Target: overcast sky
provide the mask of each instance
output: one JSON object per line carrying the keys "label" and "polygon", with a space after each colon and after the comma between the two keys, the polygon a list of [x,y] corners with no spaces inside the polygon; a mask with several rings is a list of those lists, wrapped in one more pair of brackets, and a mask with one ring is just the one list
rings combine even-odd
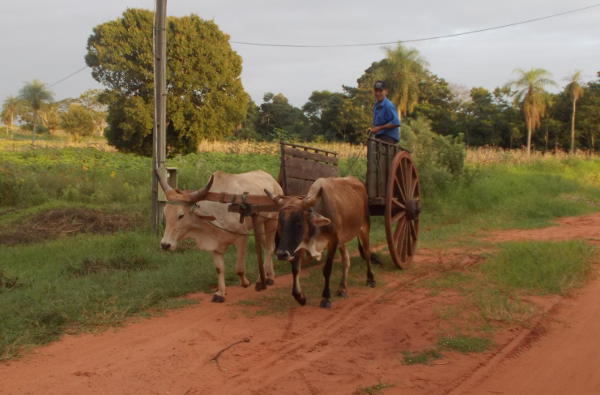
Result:
{"label": "overcast sky", "polygon": [[[194,13],[205,19],[213,19],[232,40],[308,44],[380,42],[454,33],[513,22],[595,4],[595,0],[452,0],[423,0],[416,2],[381,0],[375,2],[360,0],[168,0],[168,14],[178,16]],[[600,7],[532,24],[456,38],[443,39],[413,44],[428,62],[432,71],[450,82],[470,87],[481,86],[492,89],[512,79],[514,68],[542,67],[549,70],[560,85],[564,85],[564,77],[576,70],[582,70],[585,80],[595,79],[596,72],[600,70]],[[93,1],[71,0],[0,0],[0,99],[17,94],[22,84],[35,78],[51,84],[85,65],[84,60],[86,42],[94,26],[119,17],[126,8],[154,8],[154,0],[111,0]],[[313,90],[339,91],[342,85],[355,85],[356,80],[371,63],[384,57],[382,47],[341,48],[337,49],[264,48],[233,45],[234,49],[243,57],[243,84],[255,101],[260,102],[265,91],[282,92],[296,105],[303,105]],[[76,96],[87,89],[99,87],[88,69],[52,88],[57,99]]]}

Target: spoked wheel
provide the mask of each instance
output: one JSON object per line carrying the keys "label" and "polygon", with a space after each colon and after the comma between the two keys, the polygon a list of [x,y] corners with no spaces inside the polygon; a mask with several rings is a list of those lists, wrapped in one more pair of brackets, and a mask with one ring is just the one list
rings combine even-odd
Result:
{"label": "spoked wheel", "polygon": [[406,268],[410,263],[415,252],[419,229],[420,199],[420,188],[418,172],[408,152],[402,151],[395,155],[390,166],[386,192],[385,219],[385,227],[389,251],[393,261],[398,268]]}

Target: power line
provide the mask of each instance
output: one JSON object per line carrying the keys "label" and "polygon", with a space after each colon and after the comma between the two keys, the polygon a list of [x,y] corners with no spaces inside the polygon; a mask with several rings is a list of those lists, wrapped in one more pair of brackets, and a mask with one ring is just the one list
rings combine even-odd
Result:
{"label": "power line", "polygon": [[70,78],[87,69],[88,67],[89,66],[85,66],[69,74],[53,83],[47,86],[50,88]]}
{"label": "power line", "polygon": [[251,46],[270,47],[310,48],[328,48],[351,47],[358,47],[381,46],[403,43],[410,43],[434,40],[445,38],[450,38],[479,33],[493,30],[497,30],[544,20],[578,12],[594,8],[600,6],[600,2],[592,5],[575,9],[565,11],[545,16],[528,19],[507,24],[484,28],[463,32],[411,39],[382,42],[366,43],[349,43],[327,44],[288,44],[268,43],[241,41],[229,41],[233,44]]}

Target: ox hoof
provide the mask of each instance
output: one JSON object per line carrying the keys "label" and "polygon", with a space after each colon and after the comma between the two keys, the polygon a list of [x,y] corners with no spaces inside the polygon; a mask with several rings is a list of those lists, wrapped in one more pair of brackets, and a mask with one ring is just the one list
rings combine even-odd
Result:
{"label": "ox hoof", "polygon": [[323,308],[331,308],[331,303],[329,299],[322,299],[321,304],[320,302],[320,307]]}
{"label": "ox hoof", "polygon": [[274,285],[274,280],[272,279],[267,279],[266,281],[266,285],[270,286]]}
{"label": "ox hoof", "polygon": [[371,253],[371,264],[375,265],[379,265],[382,266],[383,264],[382,260],[379,257],[379,256],[374,253]]}
{"label": "ox hoof", "polygon": [[260,282],[256,282],[255,286],[255,290],[257,291],[261,291],[266,289],[267,287],[264,283]]}
{"label": "ox hoof", "polygon": [[225,302],[225,297],[224,297],[220,295],[214,294],[212,298],[212,302],[215,303],[221,303]]}
{"label": "ox hoof", "polygon": [[241,282],[240,285],[244,288],[246,288],[250,286],[251,284],[251,282],[249,281],[247,282]]}
{"label": "ox hoof", "polygon": [[344,290],[341,289],[337,291],[336,294],[338,297],[347,298],[348,296],[347,292],[348,291]]}
{"label": "ox hoof", "polygon": [[367,286],[372,287],[370,288],[375,288],[376,286],[376,281],[373,279],[369,280],[367,280]]}
{"label": "ox hoof", "polygon": [[303,293],[299,295],[293,295],[293,296],[298,303],[303,306],[306,304],[306,298]]}

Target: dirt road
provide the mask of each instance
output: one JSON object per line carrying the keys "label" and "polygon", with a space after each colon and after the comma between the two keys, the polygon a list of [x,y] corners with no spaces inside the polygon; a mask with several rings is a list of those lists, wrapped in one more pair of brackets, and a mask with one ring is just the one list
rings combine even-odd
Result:
{"label": "dirt road", "polygon": [[[425,348],[434,343],[443,327],[438,309],[453,302],[453,294],[433,294],[413,284],[428,273],[423,271],[413,275],[402,273],[388,274],[376,289],[356,285],[350,287],[351,296],[344,300],[336,299],[331,310],[317,308],[318,296],[313,294],[307,306],[292,308],[284,314],[256,315],[247,313],[251,307],[234,303],[254,295],[253,290],[230,286],[227,304],[211,304],[209,294],[190,295],[200,301],[198,305],[170,312],[163,316],[131,323],[124,327],[97,334],[66,336],[58,342],[37,349],[22,358],[0,365],[0,394],[329,394],[352,394],[359,388],[384,383],[393,384],[383,392],[387,394],[506,393],[549,394],[554,393],[585,394],[600,393],[600,280],[596,278],[578,294],[568,299],[554,298],[557,303],[532,331],[508,327],[496,336],[497,349],[481,354],[447,354],[444,359],[429,365],[404,366],[402,362],[402,350]],[[583,237],[598,242],[600,238],[600,213],[593,215],[563,220],[556,227],[531,231],[502,232],[493,237],[499,240],[537,238],[558,238]],[[481,260],[479,256],[454,251],[442,254],[421,250],[416,265],[454,264],[468,266]],[[276,287],[289,288],[290,278],[283,276],[278,279]],[[210,359],[234,342],[232,347],[222,352],[217,363]]]}

